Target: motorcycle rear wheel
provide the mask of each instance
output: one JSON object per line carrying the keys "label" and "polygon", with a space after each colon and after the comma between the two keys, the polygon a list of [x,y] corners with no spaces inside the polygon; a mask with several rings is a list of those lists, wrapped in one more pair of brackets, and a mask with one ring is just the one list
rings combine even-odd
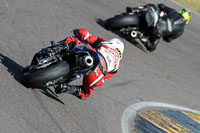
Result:
{"label": "motorcycle rear wheel", "polygon": [[120,30],[122,28],[129,27],[127,26],[132,26],[137,27],[139,24],[139,19],[137,15],[135,14],[121,13],[123,14],[117,15],[115,16],[106,20],[104,24],[104,27],[109,30]]}
{"label": "motorcycle rear wheel", "polygon": [[70,71],[69,64],[65,61],[61,61],[63,62],[59,62],[48,67],[43,69],[37,70],[31,73],[25,74],[23,72],[25,71],[22,71],[22,79],[21,80],[22,84],[26,86],[27,87],[34,88],[32,87],[37,87],[41,86],[41,85],[53,80],[58,79],[60,77],[66,76],[69,72]]}

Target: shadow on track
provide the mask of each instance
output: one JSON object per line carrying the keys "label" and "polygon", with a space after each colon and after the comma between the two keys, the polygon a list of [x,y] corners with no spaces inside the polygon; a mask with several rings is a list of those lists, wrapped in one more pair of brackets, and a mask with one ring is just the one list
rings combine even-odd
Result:
{"label": "shadow on track", "polygon": [[23,67],[12,60],[8,57],[3,55],[0,53],[0,60],[2,64],[6,67],[7,67],[7,71],[12,75],[13,75],[14,79],[19,82],[21,81],[21,72],[23,69]]}
{"label": "shadow on track", "polygon": [[[23,69],[23,67],[22,66],[18,64],[14,61],[8,57],[4,55],[3,56],[0,52],[0,58],[1,64],[2,64],[6,67],[8,72],[12,75],[13,75],[15,80],[19,82],[21,85],[21,72]],[[41,93],[42,93],[51,98],[63,104],[64,104],[61,100],[57,98],[58,96],[51,90],[47,88],[37,88],[35,89],[39,89]]]}
{"label": "shadow on track", "polygon": [[[122,38],[126,39],[128,41],[136,47],[140,49],[141,50],[146,53],[147,52],[144,47],[144,46],[140,44],[137,40],[132,38],[133,37],[127,36],[129,35],[126,36],[120,33],[122,32],[119,31],[110,31],[113,33],[117,35]],[[102,19],[96,18],[96,23],[98,24],[103,28],[107,30],[104,26],[104,21]]]}

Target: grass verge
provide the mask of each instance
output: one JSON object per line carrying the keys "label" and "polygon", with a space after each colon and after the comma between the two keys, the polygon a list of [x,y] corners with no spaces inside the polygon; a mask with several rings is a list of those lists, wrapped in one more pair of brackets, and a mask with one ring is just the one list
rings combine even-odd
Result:
{"label": "grass verge", "polygon": [[199,14],[200,12],[200,0],[174,0],[177,2],[183,5],[187,8],[198,12]]}

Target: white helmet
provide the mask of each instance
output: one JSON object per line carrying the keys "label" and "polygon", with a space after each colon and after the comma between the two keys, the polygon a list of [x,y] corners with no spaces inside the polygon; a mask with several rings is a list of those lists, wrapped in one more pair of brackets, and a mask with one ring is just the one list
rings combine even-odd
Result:
{"label": "white helmet", "polygon": [[120,56],[120,61],[122,58],[122,57],[124,50],[124,43],[119,39],[117,38],[113,38],[111,39],[107,41],[106,40],[106,44],[112,48],[117,50]]}

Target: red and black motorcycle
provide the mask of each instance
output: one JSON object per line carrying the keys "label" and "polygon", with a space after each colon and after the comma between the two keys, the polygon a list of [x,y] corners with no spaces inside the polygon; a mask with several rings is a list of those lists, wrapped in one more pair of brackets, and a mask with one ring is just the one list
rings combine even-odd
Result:
{"label": "red and black motorcycle", "polygon": [[48,87],[52,86],[56,88],[56,86],[60,85],[62,83],[68,83],[74,80],[83,76],[87,73],[93,71],[97,66],[100,61],[97,52],[95,51],[86,44],[80,44],[76,46],[71,50],[66,51],[66,50],[61,47],[59,47],[59,44],[55,44],[53,41],[51,46],[43,49],[35,54],[31,63],[31,64],[24,68],[22,72],[22,84],[30,88],[43,86]]}

